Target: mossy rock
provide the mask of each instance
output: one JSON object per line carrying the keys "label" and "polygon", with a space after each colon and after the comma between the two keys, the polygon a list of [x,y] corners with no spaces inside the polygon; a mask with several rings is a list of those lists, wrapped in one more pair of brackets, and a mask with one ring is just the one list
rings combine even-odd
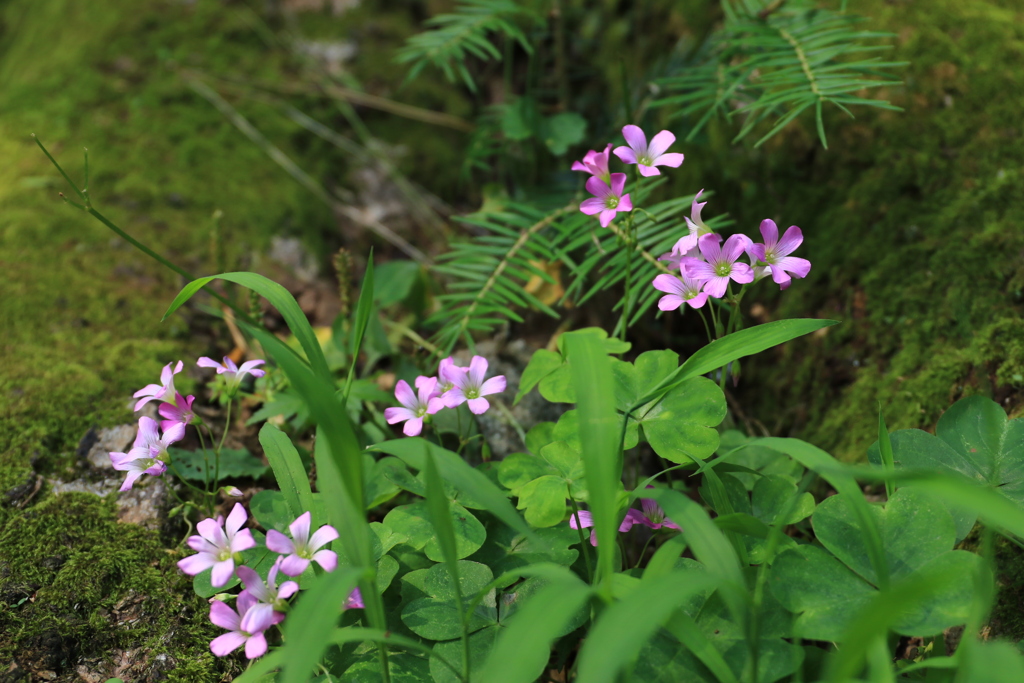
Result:
{"label": "mossy rock", "polygon": [[52,497],[4,524],[0,536],[0,664],[49,680],[78,681],[80,672],[124,677],[128,680],[213,681],[233,666],[231,660],[216,660],[208,649],[208,642],[220,632],[207,621],[208,605],[190,591],[191,582],[180,574],[155,533],[133,525],[118,523],[116,501],[82,493],[70,493]]}
{"label": "mossy rock", "polygon": [[842,320],[842,324],[746,362],[739,393],[746,410],[775,432],[802,437],[846,460],[860,460],[876,437],[879,405],[891,429],[934,426],[940,414],[960,397],[973,394],[989,395],[1014,413],[1020,410],[1020,389],[1024,384],[1024,229],[1024,136],[1016,93],[1024,92],[1024,72],[1014,66],[1024,60],[1024,30],[1019,7],[1001,1],[911,3],[870,0],[850,9],[871,18],[868,27],[895,33],[893,59],[910,62],[901,72],[905,84],[876,94],[906,109],[902,113],[858,108],[856,121],[834,112],[826,120],[830,149],[821,149],[810,117],[757,148],[728,146],[727,128],[720,126],[705,136],[711,150],[705,155],[687,154],[688,171],[718,193],[707,208],[733,213],[739,230],[759,238],[756,227],[763,218],[804,228],[805,241],[800,253],[814,262],[810,276],[781,294],[769,284],[746,300],[766,304],[771,318],[816,317]]}

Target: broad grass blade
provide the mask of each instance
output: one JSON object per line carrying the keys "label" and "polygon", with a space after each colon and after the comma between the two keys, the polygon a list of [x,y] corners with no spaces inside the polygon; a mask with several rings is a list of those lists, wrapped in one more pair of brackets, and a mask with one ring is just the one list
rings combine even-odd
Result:
{"label": "broad grass blade", "polygon": [[329,645],[343,604],[358,582],[362,569],[343,566],[328,574],[323,574],[311,588],[304,592],[284,623],[283,630],[285,639],[282,683],[305,683]]}
{"label": "broad grass blade", "polygon": [[314,526],[318,525],[309,480],[298,453],[289,437],[274,425],[266,422],[259,432],[259,439],[265,454],[273,470],[276,480],[294,518],[309,510],[314,516]]}

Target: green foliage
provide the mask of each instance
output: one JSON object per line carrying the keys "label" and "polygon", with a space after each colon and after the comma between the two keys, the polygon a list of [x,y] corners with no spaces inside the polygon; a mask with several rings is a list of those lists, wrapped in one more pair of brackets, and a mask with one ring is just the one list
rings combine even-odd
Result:
{"label": "green foliage", "polygon": [[462,0],[455,12],[436,16],[426,22],[431,29],[410,38],[397,57],[397,62],[411,64],[407,79],[414,79],[428,64],[441,69],[450,82],[460,78],[470,90],[476,90],[476,85],[466,64],[467,58],[474,57],[483,61],[501,60],[501,53],[487,34],[499,34],[507,41],[514,41],[528,52],[533,48],[518,24],[537,21],[539,17],[528,5],[512,0]]}
{"label": "green foliage", "polygon": [[[785,551],[777,559],[770,578],[772,591],[786,607],[799,615],[794,629],[804,638],[839,641],[857,613],[865,608],[876,596],[879,580],[862,537],[863,532],[843,495],[830,497],[819,506],[812,519],[817,537],[828,552],[809,545]],[[949,514],[941,504],[908,489],[901,489],[886,506],[869,508],[881,532],[884,551],[893,580],[911,582],[941,569],[967,576],[975,571],[979,558],[971,553],[952,550],[955,540],[955,527]],[[931,596],[893,624],[894,631],[908,635],[933,635],[966,619],[973,598],[971,582],[962,582],[958,589]]]}
{"label": "green foliage", "polygon": [[218,482],[238,478],[249,478],[258,479],[268,472],[268,466],[264,465],[261,459],[245,449],[221,449],[219,456],[219,470],[214,453],[204,455],[202,451],[189,451],[173,448],[169,450],[172,460],[172,466],[176,474],[183,478],[201,482],[212,481],[216,478]]}
{"label": "green foliage", "polygon": [[686,139],[692,139],[715,114],[728,120],[739,117],[743,123],[734,140],[740,140],[765,122],[772,125],[756,143],[758,147],[806,110],[813,108],[818,136],[822,145],[827,148],[822,107],[828,103],[849,114],[849,107],[860,106],[900,110],[886,101],[863,98],[863,90],[899,84],[887,72],[904,63],[883,61],[873,54],[892,47],[875,41],[893,37],[888,33],[857,29],[863,18],[826,9],[808,1],[772,2],[756,0],[736,8],[728,1],[722,3],[727,17],[723,27],[711,35],[701,50],[697,65],[689,64],[659,81],[667,94],[652,105],[673,107],[675,116],[691,116],[697,120]]}

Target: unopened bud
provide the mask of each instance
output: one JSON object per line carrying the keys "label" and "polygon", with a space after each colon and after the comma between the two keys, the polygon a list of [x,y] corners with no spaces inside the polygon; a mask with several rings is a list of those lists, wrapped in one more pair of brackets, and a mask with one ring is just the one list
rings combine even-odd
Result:
{"label": "unopened bud", "polygon": [[234,486],[226,486],[221,488],[222,494],[229,497],[233,497],[238,498],[243,496],[243,492],[238,488]]}

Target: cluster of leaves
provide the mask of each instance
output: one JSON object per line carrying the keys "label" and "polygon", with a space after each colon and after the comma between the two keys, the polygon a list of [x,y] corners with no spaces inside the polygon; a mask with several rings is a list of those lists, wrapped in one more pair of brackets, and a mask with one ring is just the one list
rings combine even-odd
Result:
{"label": "cluster of leaves", "polygon": [[[728,335],[683,361],[672,351],[646,352],[630,362],[617,359],[629,346],[594,328],[564,334],[557,352],[538,351],[524,373],[521,394],[537,389],[546,399],[574,406],[555,422],[541,423],[527,434],[527,452],[474,467],[457,454],[422,438],[382,441],[361,452],[349,440],[352,430],[296,303],[279,297],[309,365],[289,347],[256,327],[248,328],[287,373],[317,424],[317,492],[311,491],[297,451],[282,432],[267,424],[260,437],[282,491],[264,492],[252,501],[253,514],[264,529],[282,529],[302,509],[339,527],[339,571],[300,577],[303,593],[283,626],[286,643],[255,664],[239,680],[306,680],[319,665],[324,680],[360,680],[367,676],[422,681],[532,681],[553,669],[575,681],[672,680],[716,681],[847,680],[862,667],[891,669],[887,633],[931,637],[958,623],[976,631],[991,595],[992,573],[986,558],[953,548],[959,539],[957,514],[981,516],[990,527],[1016,534],[1024,533],[1024,510],[1013,493],[1023,461],[1017,424],[992,403],[976,398],[953,407],[934,438],[946,444],[941,467],[920,471],[921,435],[880,431],[878,465],[853,469],[800,440],[749,437],[716,429],[726,413],[723,393],[702,375],[729,362],[821,327],[826,321],[780,321]],[[586,505],[599,538],[611,539],[628,507],[639,497],[654,499],[683,532],[657,534],[654,555],[639,554],[636,569],[616,542],[591,545],[566,520]],[[668,471],[623,488],[623,451],[647,446],[677,473],[673,487],[645,488]],[[967,670],[983,651],[1003,656],[1002,646],[966,639],[955,656],[925,658],[902,671],[915,677]],[[368,605],[362,626],[351,612],[340,617],[340,599],[358,584]],[[856,480],[886,480],[892,488],[885,504],[869,504]],[[817,504],[807,490],[819,475],[839,493]],[[401,496],[379,523],[359,514]],[[263,295],[275,293],[268,283],[249,275],[247,282]],[[245,557],[258,571],[266,571],[267,557]],[[815,647],[821,640],[840,644],[833,654]],[[1024,669],[1019,656],[1008,665],[1008,677]],[[705,505],[682,494],[696,487]],[[196,591],[212,595],[200,574]]]}
{"label": "cluster of leaves", "polygon": [[903,63],[883,61],[874,54],[892,47],[879,41],[892,35],[859,28],[864,18],[825,9],[808,0],[745,0],[736,3],[722,2],[726,23],[711,35],[699,51],[697,64],[689,64],[657,81],[665,94],[651,104],[655,107],[672,107],[674,116],[696,119],[687,139],[696,135],[714,115],[743,121],[735,140],[743,138],[766,122],[772,124],[755,145],[764,143],[806,110],[813,108],[818,135],[823,146],[828,148],[823,119],[823,106],[828,103],[851,115],[848,107],[863,106],[899,110],[886,101],[862,97],[863,90],[899,84],[887,72]]}

